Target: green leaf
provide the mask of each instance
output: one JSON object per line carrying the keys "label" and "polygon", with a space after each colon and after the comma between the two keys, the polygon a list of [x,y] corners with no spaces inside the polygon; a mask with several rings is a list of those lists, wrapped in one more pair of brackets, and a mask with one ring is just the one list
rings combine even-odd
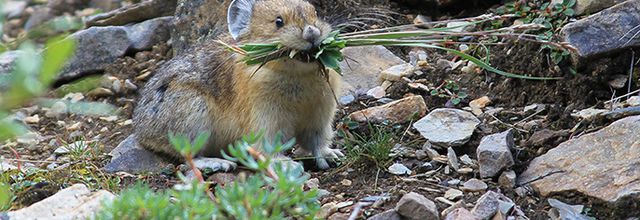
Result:
{"label": "green leaf", "polygon": [[462,91],[461,91],[457,93],[457,96],[462,99],[466,98],[468,96],[466,92]]}
{"label": "green leaf", "polygon": [[455,98],[451,100],[452,104],[457,105],[461,102],[461,99],[459,98]]}
{"label": "green leaf", "polygon": [[563,13],[568,16],[574,16],[575,14],[574,10],[570,8],[566,9]]}
{"label": "green leaf", "polygon": [[430,94],[431,96],[435,96],[438,95],[438,91],[434,89],[435,90],[431,90]]}
{"label": "green leaf", "polygon": [[74,51],[75,43],[73,39],[62,36],[55,38],[51,39],[47,42],[47,46],[43,54],[43,63],[40,76],[41,83],[49,84],[56,76],[59,71],[65,63],[66,60],[72,55]]}

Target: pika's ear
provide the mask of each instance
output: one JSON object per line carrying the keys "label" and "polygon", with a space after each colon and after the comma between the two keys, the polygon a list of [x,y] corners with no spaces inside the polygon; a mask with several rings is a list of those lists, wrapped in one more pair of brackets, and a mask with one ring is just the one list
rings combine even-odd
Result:
{"label": "pika's ear", "polygon": [[230,33],[234,40],[237,40],[239,36],[249,31],[249,27],[253,11],[255,0],[233,0],[230,5],[228,9],[227,15],[228,29]]}

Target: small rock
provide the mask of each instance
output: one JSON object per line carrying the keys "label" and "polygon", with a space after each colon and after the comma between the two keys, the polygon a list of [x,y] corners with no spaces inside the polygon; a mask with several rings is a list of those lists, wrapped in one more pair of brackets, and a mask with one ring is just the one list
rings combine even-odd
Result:
{"label": "small rock", "polygon": [[419,194],[414,192],[411,192],[404,195],[396,205],[395,210],[398,214],[408,219],[417,220],[424,220],[429,219],[438,220],[439,216],[437,208],[434,202]]}
{"label": "small rock", "polygon": [[460,165],[456,154],[453,148],[449,147],[447,150],[447,156],[449,164],[454,170],[456,170],[460,169]]}
{"label": "small rock", "polygon": [[320,185],[320,182],[318,178],[312,178],[308,180],[307,180],[305,184],[309,189],[318,189]]}
{"label": "small rock", "polygon": [[85,98],[83,94],[81,93],[67,93],[63,98],[64,100],[68,100],[72,103],[76,103],[84,99]]}
{"label": "small rock", "polygon": [[113,122],[119,119],[118,118],[118,117],[114,115],[112,116],[104,117],[100,117],[101,120],[108,122]]}
{"label": "small rock", "polygon": [[588,120],[589,120],[599,115],[609,112],[609,111],[605,109],[601,109],[587,108],[589,109],[584,109],[576,113],[571,114],[572,117],[577,118]]}
{"label": "small rock", "polygon": [[393,85],[393,82],[388,80],[384,80],[381,85],[381,86],[385,91]]}
{"label": "small rock", "polygon": [[511,188],[515,187],[516,183],[516,178],[517,178],[516,174],[513,170],[509,170],[507,171],[503,171],[498,180],[499,185],[506,188]]}
{"label": "small rock", "polygon": [[337,203],[335,202],[328,202],[330,203],[323,204],[320,209],[316,215],[316,218],[321,219],[325,219],[329,217],[329,216],[338,211]]}
{"label": "small rock", "polygon": [[513,130],[510,129],[504,132],[483,137],[476,151],[480,170],[480,176],[483,178],[496,176],[501,171],[515,164],[510,150],[515,146],[513,136]]}
{"label": "small rock", "polygon": [[318,195],[317,193],[318,200],[322,200],[321,199],[330,195],[331,195],[331,192],[327,191],[329,190],[322,189],[318,189]]}
{"label": "small rock", "polygon": [[40,134],[35,132],[28,132],[21,135],[16,138],[17,143],[26,145],[33,146],[37,144],[41,141],[42,138]]}
{"label": "small rock", "polygon": [[37,115],[31,116],[24,118],[24,122],[28,124],[38,124],[40,121],[39,115],[35,114]]}
{"label": "small rock", "polygon": [[436,158],[440,157],[440,154],[434,149],[432,147],[431,143],[427,141],[424,145],[423,144],[422,150],[424,150],[429,158],[429,159],[434,160]]}
{"label": "small rock", "polygon": [[471,212],[464,208],[458,208],[448,213],[445,219],[446,220],[479,220],[479,218],[473,215]]}
{"label": "small rock", "polygon": [[367,91],[367,96],[377,99],[379,99],[385,96],[386,94],[385,89],[380,86],[377,86]]}
{"label": "small rock", "polygon": [[412,116],[425,114],[427,108],[422,96],[416,95],[407,97],[384,105],[373,107],[351,113],[349,116],[352,120],[359,122],[364,122],[381,123],[387,121],[394,123],[402,123],[410,120]]}
{"label": "small rock", "polygon": [[77,141],[73,143],[65,146],[58,147],[53,153],[59,155],[66,154],[72,151],[84,151],[88,147],[88,143],[85,141]]}
{"label": "small rock", "polygon": [[400,215],[393,209],[391,209],[375,215],[367,219],[370,220],[400,220],[402,219]]}
{"label": "small rock", "polygon": [[75,131],[79,130],[82,126],[82,122],[77,122],[72,125],[66,128],[67,131]]}
{"label": "small rock", "polygon": [[451,200],[457,200],[463,197],[464,195],[462,191],[455,189],[450,189],[446,191],[444,195],[444,198]]}
{"label": "small rock", "polygon": [[407,77],[412,75],[414,71],[414,66],[408,63],[403,63],[405,64],[401,64],[393,66],[381,72],[380,78],[382,82],[383,81],[385,80],[392,81],[400,81],[403,77]]}
{"label": "small rock", "polygon": [[460,160],[463,164],[471,166],[475,164],[474,163],[472,159],[466,154],[464,155],[459,158]]}
{"label": "small rock", "polygon": [[484,182],[478,179],[474,178],[473,178],[471,179],[470,179],[464,183],[462,188],[464,191],[473,192],[477,192],[486,190],[488,187],[488,185]]}
{"label": "small rock", "polygon": [[473,23],[466,21],[454,21],[447,23],[446,27],[450,29],[447,31],[456,32],[461,32],[473,29],[475,25]]}
{"label": "small rock", "polygon": [[631,96],[633,97],[629,97],[629,99],[626,100],[628,101],[626,101],[628,105],[633,106],[640,106],[640,96]]}
{"label": "small rock", "polygon": [[58,118],[62,115],[67,113],[67,106],[64,102],[60,101],[56,101],[51,107],[45,114],[46,117],[53,118]]}
{"label": "small rock", "polygon": [[115,93],[109,89],[103,88],[100,87],[93,90],[86,94],[89,96],[92,97],[107,97],[115,95]]}
{"label": "small rock", "polygon": [[581,214],[584,208],[584,205],[571,205],[567,204],[555,199],[549,198],[547,200],[552,208],[549,214],[557,218],[551,218],[554,219],[560,219],[583,220],[589,220],[593,218],[586,216]]}
{"label": "small rock", "polygon": [[96,192],[92,192],[84,184],[75,184],[58,192],[52,196],[31,205],[32,206],[15,211],[7,212],[8,219],[88,219],[95,215],[101,208],[104,202],[109,202],[115,198],[115,195],[105,190],[100,190]]}
{"label": "small rock", "polygon": [[423,150],[416,150],[415,155],[416,155],[416,159],[421,160],[423,160],[427,158],[428,157],[427,153]]}
{"label": "small rock", "polygon": [[498,212],[499,208],[499,204],[498,200],[501,195],[493,191],[489,191],[479,198],[471,212],[476,216],[482,219],[486,220],[490,219]]}
{"label": "small rock", "polygon": [[473,173],[473,169],[468,167],[464,167],[466,168],[461,168],[456,170],[456,172],[457,172],[461,174],[468,174]]}
{"label": "small rock", "polygon": [[411,170],[404,165],[400,163],[395,163],[389,167],[388,170],[391,173],[397,175],[409,175],[413,172]]}
{"label": "small rock", "polygon": [[341,181],[341,185],[346,186],[350,186],[352,185],[352,181],[348,179],[344,179]]}
{"label": "small rock", "polygon": [[628,76],[618,74],[613,76],[613,79],[608,82],[609,86],[610,86],[615,89],[619,89],[624,88],[628,81]]}
{"label": "small rock", "polygon": [[446,108],[441,108],[434,110],[427,115],[413,124],[413,127],[417,129],[423,137],[424,137],[434,144],[439,144],[449,146],[458,146],[462,145],[468,141],[472,135],[476,127],[480,124],[480,120],[476,118],[473,114],[463,110]]}
{"label": "small rock", "polygon": [[132,119],[128,119],[122,122],[117,123],[118,125],[123,126],[131,125],[133,123]]}
{"label": "small rock", "polygon": [[138,90],[138,86],[135,85],[130,79],[126,79],[124,83],[124,87],[129,91],[134,91]]}
{"label": "small rock", "polygon": [[144,149],[138,144],[133,135],[130,135],[124,140],[113,150],[109,153],[112,157],[111,161],[104,167],[105,171],[110,173],[121,172],[126,172],[134,174],[146,172],[160,172],[162,168],[166,166],[169,162],[165,161],[158,155]]}
{"label": "small rock", "polygon": [[473,109],[482,109],[486,107],[487,105],[491,103],[491,101],[488,96],[483,96],[483,97],[473,100],[470,102],[469,103],[469,107],[471,107]]}
{"label": "small rock", "polygon": [[341,105],[345,106],[350,104],[354,102],[356,98],[355,97],[354,95],[350,94],[346,95],[345,95],[339,98],[339,100],[338,100],[340,104]]}
{"label": "small rock", "polygon": [[433,21],[430,18],[423,15],[418,15],[414,18],[413,23],[413,24],[418,26],[422,28],[432,28],[432,25],[428,24]]}
{"label": "small rock", "polygon": [[12,170],[16,170],[17,168],[18,167],[14,166],[7,162],[3,160],[0,160],[0,173]]}
{"label": "small rock", "polygon": [[455,186],[459,185],[461,181],[458,179],[452,179],[448,181],[447,180],[447,184],[451,186]]}
{"label": "small rock", "polygon": [[127,32],[129,35],[131,43],[131,49],[138,51],[149,50],[155,45],[160,43],[165,42],[170,39],[170,31],[173,27],[173,16],[166,16],[147,20],[137,24],[127,26]]}

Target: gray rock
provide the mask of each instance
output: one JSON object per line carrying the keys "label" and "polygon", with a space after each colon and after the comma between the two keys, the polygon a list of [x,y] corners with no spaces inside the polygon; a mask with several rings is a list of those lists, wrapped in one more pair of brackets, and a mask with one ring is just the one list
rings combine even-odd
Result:
{"label": "gray rock", "polygon": [[419,194],[414,192],[411,192],[404,195],[396,205],[395,211],[402,216],[408,219],[417,220],[423,220],[427,219],[434,220],[439,220],[439,214],[436,206],[434,202]]}
{"label": "gray rock", "polygon": [[545,154],[532,160],[527,169],[517,179],[519,186],[528,183],[543,196],[547,196],[564,192],[578,192],[587,196],[593,197],[620,207],[613,210],[628,216],[640,216],[640,209],[629,207],[623,204],[640,204],[640,198],[636,195],[640,188],[640,170],[636,168],[640,161],[640,116],[632,116],[617,121],[599,131],[569,140],[550,150]]}
{"label": "gray rock", "polygon": [[148,1],[143,1],[139,3],[130,5],[119,9],[96,15],[89,17],[85,22],[88,27],[95,26],[111,26],[124,25],[143,21],[154,18],[173,15],[176,8],[176,0],[150,0]]}
{"label": "gray rock", "polygon": [[393,209],[391,209],[375,215],[370,218],[367,219],[369,220],[400,220],[402,219],[400,215]]}
{"label": "gray rock", "polygon": [[480,120],[475,117],[472,113],[458,109],[444,108],[440,108],[434,110],[424,117],[412,125],[419,131],[421,135],[430,141],[431,143],[449,146],[459,146],[465,144],[470,138],[475,130],[476,126],[480,124]]}
{"label": "gray rock", "polygon": [[445,192],[444,197],[445,198],[449,200],[454,200],[454,201],[459,199],[463,197],[464,195],[462,191],[455,189],[451,188]]}
{"label": "gray rock", "polygon": [[338,102],[342,105],[345,106],[350,104],[354,102],[356,98],[355,97],[355,96],[351,94],[347,94],[339,98]]}
{"label": "gray rock", "polygon": [[507,188],[514,188],[516,184],[516,179],[517,177],[515,171],[512,170],[508,170],[503,172],[502,173],[498,179],[498,182],[500,186]]}
{"label": "gray rock", "polygon": [[632,0],[617,5],[593,15],[575,22],[568,24],[562,28],[561,32],[566,42],[577,48],[577,61],[581,64],[590,59],[596,58],[602,55],[622,50],[626,48],[640,46],[640,39],[636,34],[640,31],[637,27],[640,22],[640,1]]}
{"label": "gray rock", "polygon": [[388,169],[389,172],[396,175],[409,175],[413,172],[411,170],[404,165],[400,163],[393,163]]}
{"label": "gray rock", "polygon": [[16,61],[23,52],[21,51],[8,51],[1,54],[0,55],[0,91],[6,90],[8,88],[9,84],[7,84],[11,81],[8,81],[9,74],[13,71],[14,67]]}
{"label": "gray rock", "polygon": [[9,19],[15,18],[21,16],[27,6],[27,2],[25,1],[19,1],[11,0],[9,1],[5,1],[5,2],[2,9],[2,13]]}
{"label": "gray rock", "polygon": [[32,29],[54,18],[55,16],[48,7],[42,6],[34,6],[34,11],[29,18],[25,23],[24,27],[27,31]]}
{"label": "gray rock", "polygon": [[74,33],[69,37],[76,41],[76,48],[74,54],[65,65],[62,70],[62,74],[58,76],[58,80],[67,80],[79,77],[86,73],[93,72],[103,69],[105,65],[113,63],[116,59],[124,55],[131,44],[125,27],[108,26],[110,27],[94,27]]}
{"label": "gray rock", "polygon": [[146,172],[158,172],[169,163],[155,153],[146,150],[139,146],[133,135],[130,135],[115,148],[110,154],[112,157],[111,161],[104,167],[105,171],[110,173],[119,172],[139,173]]}
{"label": "gray rock", "polygon": [[448,149],[447,147],[447,156],[449,164],[454,170],[456,170],[460,169],[460,164],[456,154],[453,148],[449,147]]}
{"label": "gray rock", "polygon": [[479,220],[479,218],[473,215],[471,212],[464,208],[458,208],[448,213],[445,219],[446,220]]}
{"label": "gray rock", "polygon": [[341,50],[346,58],[340,65],[343,72],[344,90],[355,94],[357,89],[362,89],[366,91],[379,85],[378,76],[379,78],[381,72],[395,65],[406,64],[402,59],[396,56],[389,50],[382,46],[364,46],[360,47],[351,47]]}
{"label": "gray rock", "polygon": [[471,211],[473,215],[477,216],[478,218],[486,220],[491,218],[498,212],[499,208],[499,202],[500,194],[492,191],[489,191],[479,198],[474,207]]}
{"label": "gray rock", "polygon": [[640,96],[631,96],[633,97],[629,97],[627,101],[626,101],[628,105],[633,106],[640,106]]}
{"label": "gray rock", "polygon": [[166,16],[149,20],[136,24],[127,26],[127,31],[131,44],[130,50],[131,49],[138,51],[149,50],[155,45],[159,43],[168,41],[170,37],[170,31],[173,27],[173,16]]}
{"label": "gray rock", "polygon": [[514,164],[514,161],[510,149],[514,147],[513,131],[511,129],[504,132],[483,137],[476,151],[479,164],[479,170],[482,178],[493,177]]}
{"label": "gray rock", "polygon": [[175,27],[172,31],[171,36],[173,43],[172,45],[175,55],[179,55],[189,51],[188,48],[211,39],[216,39],[220,34],[227,33],[227,26],[226,19],[218,19],[225,18],[230,0],[178,0],[175,11]]}
{"label": "gray rock", "polygon": [[[577,0],[576,3],[573,8],[575,12],[575,15],[582,15],[595,13],[612,6],[619,3],[626,1],[627,0]],[[561,3],[564,1],[562,0],[552,0],[552,4],[556,4]]]}
{"label": "gray rock", "polygon": [[54,195],[25,208],[16,211],[8,212],[8,219],[89,219],[101,209],[103,202],[108,202],[114,199],[115,195],[105,190],[100,190],[96,192],[92,192],[84,184],[75,184],[58,192]]}
{"label": "gray rock", "polygon": [[484,182],[481,180],[474,178],[467,180],[463,185],[462,189],[465,191],[474,192],[483,191],[487,189],[488,187],[488,185]]}
{"label": "gray rock", "polygon": [[549,215],[556,217],[551,219],[561,219],[582,220],[590,220],[591,218],[587,216],[581,214],[584,208],[584,205],[571,205],[567,204],[555,199],[550,198],[546,201],[548,201],[550,206],[553,207],[550,211]]}

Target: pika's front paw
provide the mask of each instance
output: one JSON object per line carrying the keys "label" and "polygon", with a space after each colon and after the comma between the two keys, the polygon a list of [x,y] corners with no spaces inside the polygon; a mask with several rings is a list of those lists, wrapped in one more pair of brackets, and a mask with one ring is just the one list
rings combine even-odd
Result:
{"label": "pika's front paw", "polygon": [[338,149],[332,149],[328,147],[326,147],[314,153],[315,161],[316,159],[316,164],[319,169],[325,170],[330,168],[330,164],[335,164],[345,155]]}
{"label": "pika's front paw", "polygon": [[213,158],[199,157],[201,158],[196,158],[193,160],[194,164],[198,169],[203,170],[208,168],[212,170],[214,172],[222,171],[223,172],[228,172],[234,170],[238,166],[234,162],[218,158]]}

